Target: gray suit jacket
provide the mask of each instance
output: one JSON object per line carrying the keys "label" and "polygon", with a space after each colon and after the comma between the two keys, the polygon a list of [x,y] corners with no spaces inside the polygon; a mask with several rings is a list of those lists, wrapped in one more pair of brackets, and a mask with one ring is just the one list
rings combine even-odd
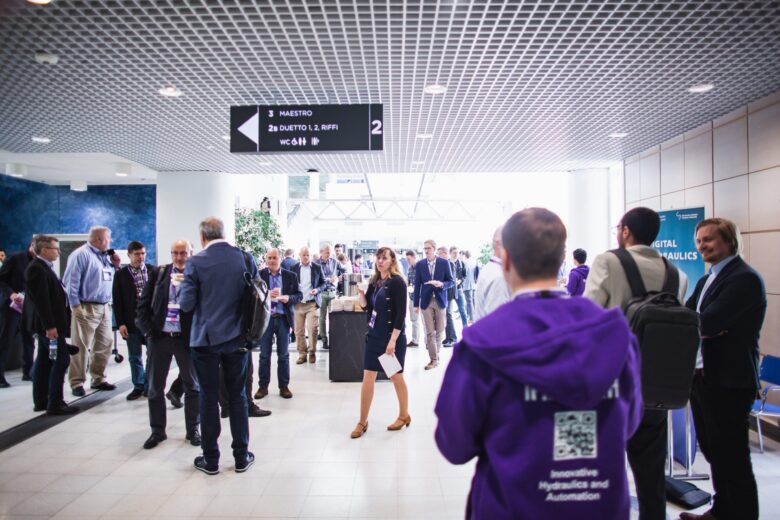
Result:
{"label": "gray suit jacket", "polygon": [[[590,299],[604,308],[623,307],[633,296],[627,278],[618,258],[614,253],[606,252],[596,257],[591,267],[583,296]],[[627,248],[636,262],[647,291],[658,291],[662,288],[665,272],[664,264],[660,254],[654,249],[648,246],[638,245]],[[680,289],[677,298],[683,303],[688,281],[684,273],[678,269],[680,276]]]}

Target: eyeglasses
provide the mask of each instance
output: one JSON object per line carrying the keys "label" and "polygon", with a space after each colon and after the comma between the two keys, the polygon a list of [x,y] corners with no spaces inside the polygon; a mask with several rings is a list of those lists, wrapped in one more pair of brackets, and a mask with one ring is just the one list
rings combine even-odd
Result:
{"label": "eyeglasses", "polygon": [[171,251],[171,255],[174,256],[186,255],[189,253],[186,251]]}

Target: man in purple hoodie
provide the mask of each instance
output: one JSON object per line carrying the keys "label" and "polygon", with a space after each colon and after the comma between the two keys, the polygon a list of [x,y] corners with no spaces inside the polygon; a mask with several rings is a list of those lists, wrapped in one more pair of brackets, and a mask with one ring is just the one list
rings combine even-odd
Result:
{"label": "man in purple hoodie", "polygon": [[587,253],[584,249],[578,248],[573,253],[573,258],[575,267],[570,271],[567,284],[567,290],[570,296],[580,296],[584,293],[586,282],[589,272],[589,267],[585,263],[587,259]]}
{"label": "man in purple hoodie", "polygon": [[435,410],[439,420],[435,436],[441,453],[453,464],[463,464],[477,456],[478,462],[467,505],[466,519],[582,518],[628,519],[630,507],[625,462],[626,442],[641,421],[642,407],[638,345],[619,309],[605,311],[585,298],[571,298],[556,284],[558,268],[563,261],[566,230],[558,216],[543,208],[529,208],[512,215],[502,231],[504,275],[515,297],[467,329],[455,350],[446,372]]}

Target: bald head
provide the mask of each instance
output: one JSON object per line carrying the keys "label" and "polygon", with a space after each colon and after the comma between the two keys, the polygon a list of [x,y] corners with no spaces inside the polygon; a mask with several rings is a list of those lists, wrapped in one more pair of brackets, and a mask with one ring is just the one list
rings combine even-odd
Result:
{"label": "bald head", "polygon": [[186,240],[176,240],[171,245],[171,256],[173,264],[179,269],[183,269],[185,267],[187,260],[191,255],[193,250],[191,243]]}
{"label": "bald head", "polygon": [[299,255],[300,261],[302,265],[307,266],[310,264],[310,252],[308,247],[304,246],[299,250]]}

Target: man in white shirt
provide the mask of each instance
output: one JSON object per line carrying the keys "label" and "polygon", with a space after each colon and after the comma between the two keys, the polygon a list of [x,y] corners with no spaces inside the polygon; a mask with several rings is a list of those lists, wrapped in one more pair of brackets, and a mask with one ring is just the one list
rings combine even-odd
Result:
{"label": "man in white shirt", "polygon": [[494,233],[492,242],[493,248],[493,254],[488,263],[481,271],[476,285],[475,296],[474,313],[473,320],[476,321],[489,314],[501,305],[509,301],[511,297],[511,293],[503,275],[501,263],[501,254],[502,250],[501,233],[504,226],[500,226]]}
{"label": "man in white shirt", "polygon": [[[290,269],[298,278],[302,301],[294,305],[294,330],[299,357],[295,363],[300,364],[306,363],[308,354],[308,363],[316,363],[316,347],[319,328],[319,322],[321,298],[320,293],[326,289],[327,284],[320,265],[311,262],[309,249],[304,246],[299,253],[300,262],[296,264]],[[306,335],[308,335],[308,346],[307,348]]]}

